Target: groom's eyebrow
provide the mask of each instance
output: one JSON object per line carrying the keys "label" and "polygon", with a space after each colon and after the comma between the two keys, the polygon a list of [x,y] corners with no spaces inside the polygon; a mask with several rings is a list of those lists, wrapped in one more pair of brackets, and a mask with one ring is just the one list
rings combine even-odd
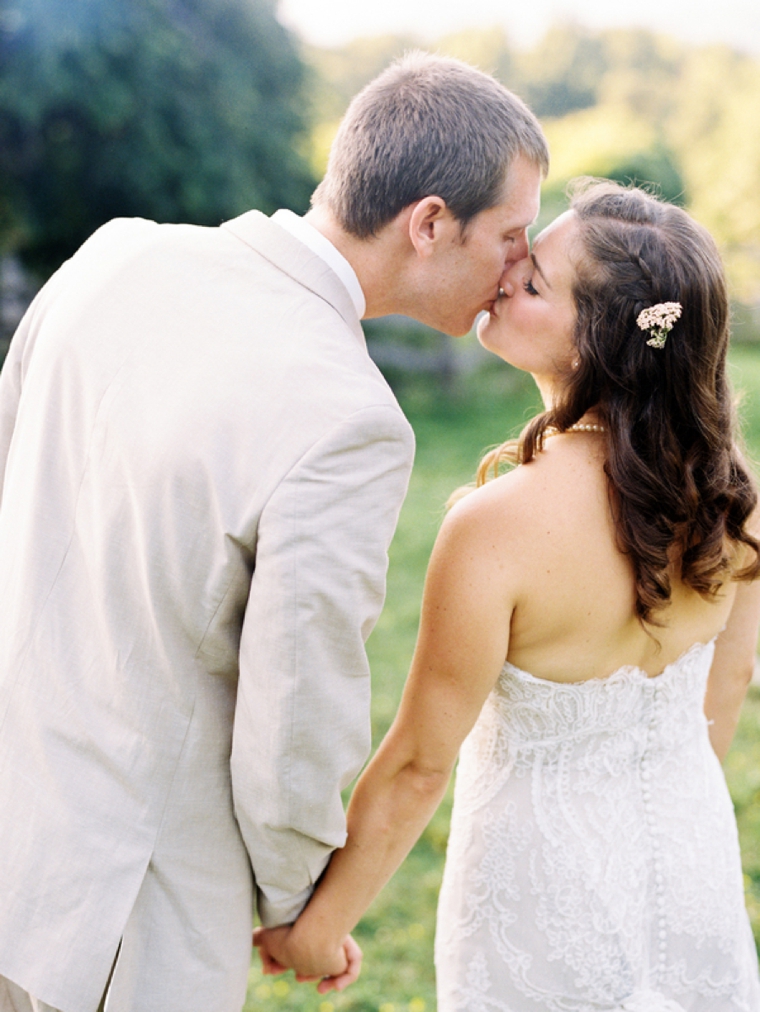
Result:
{"label": "groom's eyebrow", "polygon": [[536,258],[535,254],[531,251],[530,256],[535,268],[547,286],[550,290],[552,287]]}

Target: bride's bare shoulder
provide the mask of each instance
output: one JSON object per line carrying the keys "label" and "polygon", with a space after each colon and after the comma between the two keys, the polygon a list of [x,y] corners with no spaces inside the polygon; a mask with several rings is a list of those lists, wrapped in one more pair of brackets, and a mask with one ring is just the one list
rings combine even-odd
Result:
{"label": "bride's bare shoulder", "polygon": [[[551,589],[577,584],[581,571],[592,588],[605,573],[606,587],[617,576],[627,607],[630,602],[630,573],[617,548],[602,457],[596,448],[572,443],[569,435],[565,446],[549,447],[530,462],[476,489],[459,501],[447,515],[438,540],[439,557],[465,567],[475,579],[490,581],[489,586],[509,587],[510,600],[517,603],[542,599],[545,611]],[[551,441],[560,444],[560,436]]]}
{"label": "bride's bare shoulder", "polygon": [[512,514],[524,514],[531,517],[546,510],[565,513],[574,509],[588,509],[607,504],[607,484],[604,472],[604,446],[596,435],[571,434],[566,436],[557,436],[547,440],[544,448],[528,463],[519,466],[473,491],[462,499],[471,520],[478,516],[498,518],[505,510]]}

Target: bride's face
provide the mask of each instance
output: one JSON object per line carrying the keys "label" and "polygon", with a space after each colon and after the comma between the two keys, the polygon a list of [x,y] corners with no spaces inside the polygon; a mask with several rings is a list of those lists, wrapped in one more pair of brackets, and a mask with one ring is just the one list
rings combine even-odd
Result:
{"label": "bride's face", "polygon": [[576,273],[572,258],[577,232],[577,222],[574,212],[568,211],[557,219],[536,238],[530,255],[512,266],[502,279],[503,291],[490,313],[478,325],[478,338],[484,347],[516,367],[533,374],[542,392],[550,392],[571,369],[576,355],[573,336],[577,314],[572,293],[572,286]]}

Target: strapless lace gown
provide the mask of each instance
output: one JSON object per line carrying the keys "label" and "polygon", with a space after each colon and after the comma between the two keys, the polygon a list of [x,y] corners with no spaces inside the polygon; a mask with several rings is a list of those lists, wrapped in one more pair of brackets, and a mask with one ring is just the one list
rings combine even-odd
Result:
{"label": "strapless lace gown", "polygon": [[715,644],[697,644],[655,679],[636,668],[623,668],[606,679],[564,685],[536,678],[507,663],[461,753],[436,938],[438,1012],[760,1012],[758,962],[745,908],[736,823],[721,767],[710,746],[702,703]]}

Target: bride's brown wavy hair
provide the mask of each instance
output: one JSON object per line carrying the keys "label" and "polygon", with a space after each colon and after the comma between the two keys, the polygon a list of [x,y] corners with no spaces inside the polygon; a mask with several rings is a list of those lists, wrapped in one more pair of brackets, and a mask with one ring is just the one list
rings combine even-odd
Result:
{"label": "bride's brown wavy hair", "polygon": [[[576,180],[570,205],[579,224],[574,296],[577,312],[575,335],[577,367],[566,376],[558,402],[528,423],[518,440],[502,444],[483,458],[478,471],[478,485],[498,473],[501,461],[528,463],[542,447],[547,428],[566,430],[593,409],[606,429],[606,469],[619,549],[631,558],[635,576],[636,612],[642,622],[657,623],[655,613],[669,603],[673,574],[706,598],[714,596],[727,579],[752,580],[760,573],[759,546],[745,526],[757,502],[757,490],[736,447],[732,394],[725,374],[730,312],[720,256],[710,234],[683,211],[638,188],[593,180]],[[635,320],[643,309],[665,302],[680,302],[683,311],[662,349],[651,348]]]}

